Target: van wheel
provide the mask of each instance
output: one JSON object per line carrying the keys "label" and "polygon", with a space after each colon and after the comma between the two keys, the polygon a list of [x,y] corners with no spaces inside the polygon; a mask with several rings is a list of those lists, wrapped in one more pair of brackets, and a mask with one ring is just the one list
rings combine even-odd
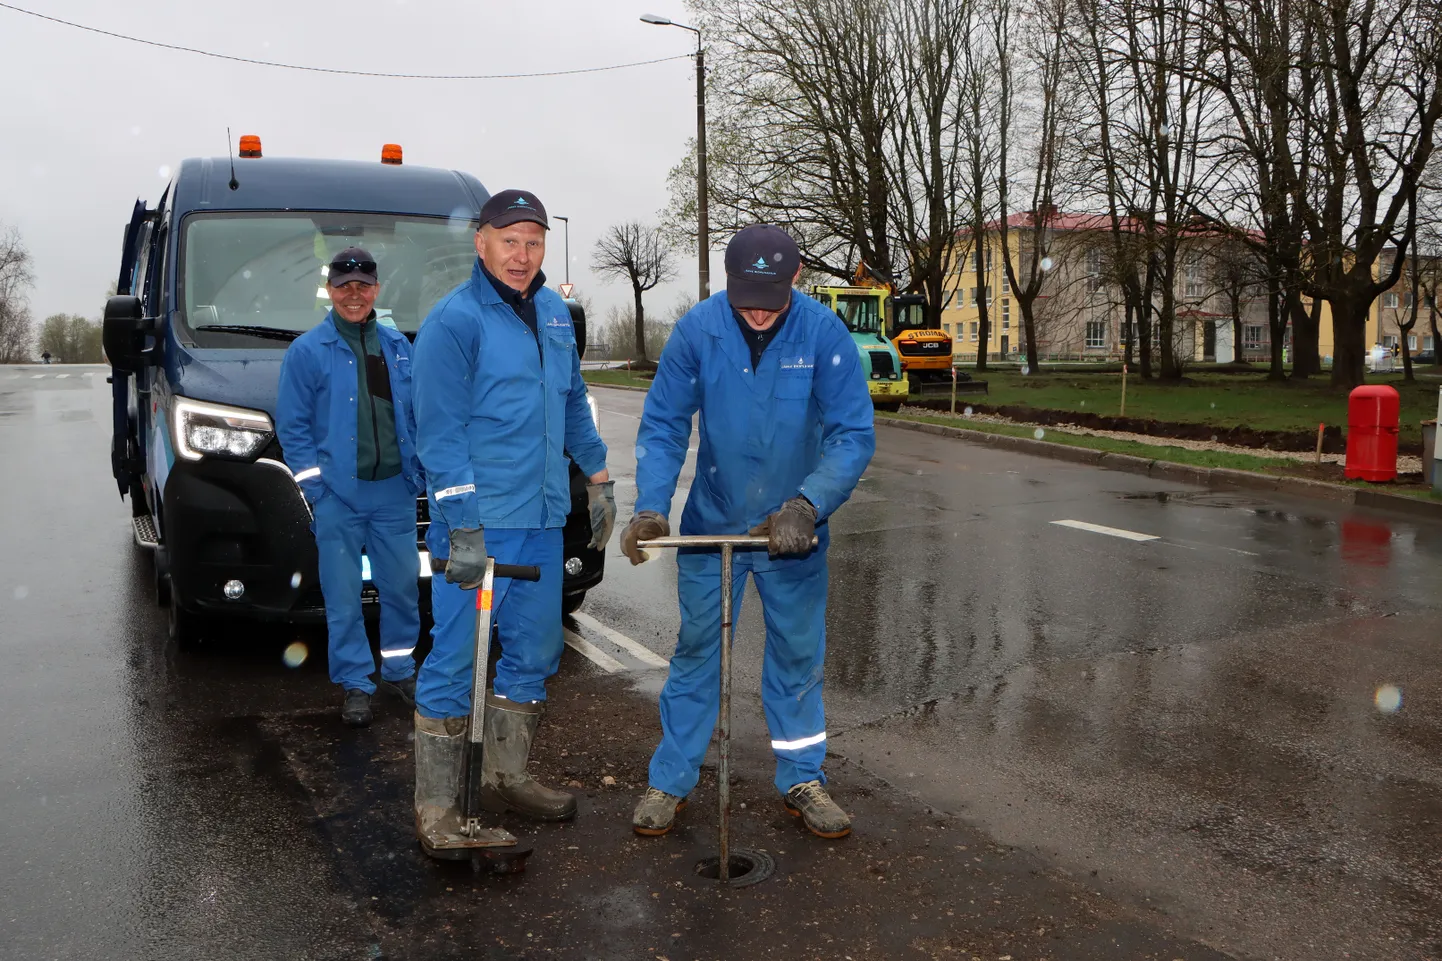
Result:
{"label": "van wheel", "polygon": [[184,609],[171,591],[167,624],[168,641],[181,651],[193,651],[201,644],[204,619],[199,615]]}
{"label": "van wheel", "polygon": [[586,592],[582,591],[574,594],[563,595],[563,600],[562,605],[563,611],[563,615],[570,615],[577,611],[581,606],[586,596]]}

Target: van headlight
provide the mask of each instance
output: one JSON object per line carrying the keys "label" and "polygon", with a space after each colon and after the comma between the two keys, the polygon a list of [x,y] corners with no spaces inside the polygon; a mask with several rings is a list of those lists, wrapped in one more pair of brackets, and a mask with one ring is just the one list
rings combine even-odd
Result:
{"label": "van headlight", "polygon": [[593,396],[587,394],[587,401],[594,426],[599,434],[599,410],[597,402]]}
{"label": "van headlight", "polygon": [[172,422],[175,448],[181,458],[195,462],[206,456],[237,460],[253,460],[262,451],[273,435],[273,421],[263,412],[196,401],[186,398],[177,398],[174,405]]}

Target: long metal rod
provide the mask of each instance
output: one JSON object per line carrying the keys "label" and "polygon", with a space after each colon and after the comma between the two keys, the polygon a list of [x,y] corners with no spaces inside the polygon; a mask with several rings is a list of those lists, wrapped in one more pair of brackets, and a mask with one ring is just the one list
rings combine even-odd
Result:
{"label": "long metal rod", "polygon": [[729,821],[730,713],[732,674],[731,657],[732,622],[732,561],[733,547],[729,544],[722,544],[721,549],[721,628],[720,674],[718,795],[719,811],[719,880],[722,885],[729,884]]}
{"label": "long metal rod", "polygon": [[465,775],[465,803],[464,812],[470,828],[470,820],[478,818],[481,811],[479,799],[480,792],[486,692],[492,615],[492,604],[495,563],[493,558],[488,558],[481,585],[476,592],[476,630],[471,699],[472,703],[467,729]]}
{"label": "long metal rod", "polygon": [[637,545],[642,548],[719,547],[765,548],[768,544],[768,538],[763,536],[733,535],[678,535],[661,537],[640,541]]}

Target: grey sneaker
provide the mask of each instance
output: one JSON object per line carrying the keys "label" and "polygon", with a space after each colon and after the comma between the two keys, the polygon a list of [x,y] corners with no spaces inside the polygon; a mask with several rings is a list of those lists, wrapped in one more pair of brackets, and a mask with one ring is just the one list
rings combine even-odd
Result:
{"label": "grey sneaker", "polygon": [[359,728],[369,726],[372,720],[371,695],[364,691],[357,689],[351,689],[346,691],[340,718],[346,725]]}
{"label": "grey sneaker", "polygon": [[784,798],[785,809],[793,816],[801,817],[807,829],[817,836],[829,839],[845,837],[852,830],[851,819],[829,796],[818,779],[792,786]]}
{"label": "grey sneaker", "polygon": [[649,787],[638,803],[633,814],[633,829],[638,835],[649,836],[659,836],[668,833],[674,826],[676,815],[686,807],[686,798],[672,795],[653,787]]}
{"label": "grey sneaker", "polygon": [[412,676],[398,681],[382,680],[382,684],[396,694],[408,705],[414,709],[415,704],[416,676]]}

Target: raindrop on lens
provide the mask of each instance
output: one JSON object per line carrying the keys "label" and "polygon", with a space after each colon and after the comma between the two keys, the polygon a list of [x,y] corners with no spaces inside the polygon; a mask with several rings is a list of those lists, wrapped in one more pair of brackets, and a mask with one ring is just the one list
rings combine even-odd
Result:
{"label": "raindrop on lens", "polygon": [[23,585],[15,587],[14,591],[14,597],[18,600],[22,600],[28,597],[29,591],[28,586]]}
{"label": "raindrop on lens", "polygon": [[1402,707],[1402,692],[1399,686],[1388,684],[1378,688],[1374,697],[1375,706],[1380,711],[1387,714],[1396,713]]}
{"label": "raindrop on lens", "polygon": [[644,446],[638,444],[635,449],[635,455],[638,460],[645,457],[647,452]]}
{"label": "raindrop on lens", "polygon": [[841,359],[839,354],[833,355],[832,362],[833,366],[839,365]]}
{"label": "raindrop on lens", "polygon": [[160,179],[167,180],[171,177],[171,168],[167,165],[160,165],[158,172]]}
{"label": "raindrop on lens", "polygon": [[1045,432],[1043,428],[1038,427],[1034,432],[1034,437],[1038,440],[1042,440],[1045,436]]}
{"label": "raindrop on lens", "polygon": [[1054,260],[1050,257],[1045,257],[1040,261],[1040,266],[1043,271],[1048,271],[1052,269],[1054,265]]}
{"label": "raindrop on lens", "polygon": [[308,648],[303,642],[295,641],[286,647],[283,654],[283,661],[289,668],[298,668],[305,662],[308,656]]}
{"label": "raindrop on lens", "polygon": [[243,279],[249,280],[252,276],[252,272],[249,268],[245,270],[243,270],[242,275]]}
{"label": "raindrop on lens", "polygon": [[298,589],[302,582],[302,573],[298,571],[293,573],[290,582],[292,589]]}
{"label": "raindrop on lens", "polygon": [[963,412],[963,415],[968,418],[972,417],[974,412],[972,406],[966,406]]}
{"label": "raindrop on lens", "polygon": [[1029,365],[1023,364],[1019,372],[1024,376],[1029,375],[1030,371]]}

